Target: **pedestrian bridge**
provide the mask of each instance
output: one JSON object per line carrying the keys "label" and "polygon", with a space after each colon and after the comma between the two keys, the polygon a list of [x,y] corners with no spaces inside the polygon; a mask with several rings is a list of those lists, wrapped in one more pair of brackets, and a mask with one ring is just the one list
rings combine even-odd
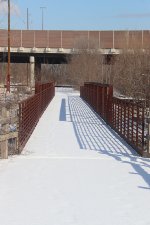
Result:
{"label": "pedestrian bridge", "polygon": [[0,160],[0,184],[1,201],[0,208],[2,225],[22,225],[33,224],[40,225],[42,224],[47,225],[51,224],[56,225],[102,225],[106,224],[127,225],[131,225],[135,224],[142,225],[150,224],[149,209],[150,193],[150,159],[140,158],[133,149],[129,146],[99,117],[94,112],[79,96],[78,92],[61,88],[57,88],[55,96],[44,112],[31,136],[20,155],[11,157],[5,161]]}

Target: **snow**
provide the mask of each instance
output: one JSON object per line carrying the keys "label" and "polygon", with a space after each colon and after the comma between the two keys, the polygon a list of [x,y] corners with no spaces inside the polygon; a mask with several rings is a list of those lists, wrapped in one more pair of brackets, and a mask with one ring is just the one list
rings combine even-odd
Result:
{"label": "snow", "polygon": [[7,160],[0,160],[0,224],[3,225],[113,225],[150,225],[149,205],[150,199],[150,159],[145,159],[140,157],[114,132],[106,125],[102,119],[98,118],[85,102],[81,100],[77,92],[69,91],[58,90],[55,97],[44,113],[23,151],[21,155],[11,157]]}

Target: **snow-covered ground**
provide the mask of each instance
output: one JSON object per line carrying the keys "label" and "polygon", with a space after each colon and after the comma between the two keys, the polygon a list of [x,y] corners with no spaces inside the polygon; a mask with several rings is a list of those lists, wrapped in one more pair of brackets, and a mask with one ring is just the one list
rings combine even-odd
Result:
{"label": "snow-covered ground", "polygon": [[94,113],[80,98],[77,93],[64,91],[64,92],[58,91],[42,117],[20,156],[16,156],[12,157],[7,160],[0,161],[0,225],[150,225],[150,159],[145,159],[140,157],[100,119]]}

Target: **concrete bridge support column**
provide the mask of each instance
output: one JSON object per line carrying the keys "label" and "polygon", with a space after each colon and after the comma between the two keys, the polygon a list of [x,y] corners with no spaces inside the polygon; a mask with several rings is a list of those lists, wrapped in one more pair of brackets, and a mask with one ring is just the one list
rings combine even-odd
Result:
{"label": "concrete bridge support column", "polygon": [[34,56],[30,56],[30,72],[29,81],[29,85],[32,91],[33,89],[34,91],[35,85],[35,60]]}
{"label": "concrete bridge support column", "polygon": [[42,81],[41,80],[41,63],[37,62],[35,62],[35,80],[38,82]]}

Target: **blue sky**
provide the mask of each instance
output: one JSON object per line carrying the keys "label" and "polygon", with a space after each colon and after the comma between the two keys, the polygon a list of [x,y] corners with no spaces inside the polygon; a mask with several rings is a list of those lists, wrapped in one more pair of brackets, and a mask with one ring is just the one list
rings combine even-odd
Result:
{"label": "blue sky", "polygon": [[[47,7],[43,10],[44,12],[44,29],[57,30],[118,30],[128,30],[150,29],[150,0],[97,0],[59,0],[34,0],[36,1],[28,0],[10,0],[13,6],[11,18],[11,25],[12,29],[26,29],[27,7],[29,11],[29,29],[41,29],[42,25],[42,11],[39,7]],[[4,3],[6,4],[8,0],[0,0],[0,28],[7,28],[7,18],[6,5],[4,8]]]}

